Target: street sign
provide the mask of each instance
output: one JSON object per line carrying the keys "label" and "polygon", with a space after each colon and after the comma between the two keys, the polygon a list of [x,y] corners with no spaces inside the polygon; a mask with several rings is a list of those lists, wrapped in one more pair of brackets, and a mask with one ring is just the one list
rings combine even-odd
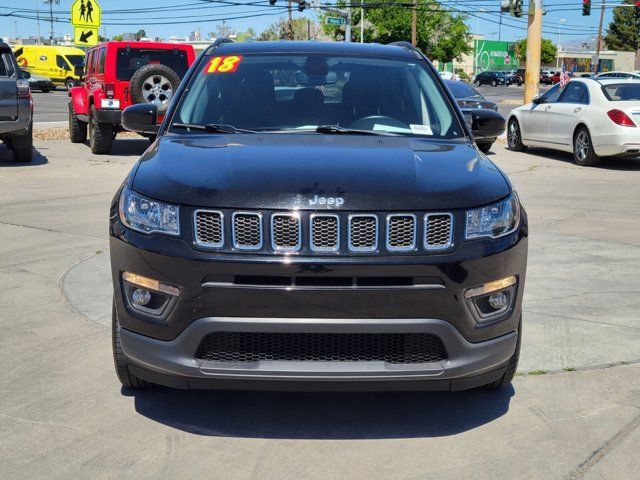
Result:
{"label": "street sign", "polygon": [[76,27],[91,27],[95,29],[99,28],[101,24],[101,8],[99,4],[96,0],[75,0],[71,8],[71,23]]}
{"label": "street sign", "polygon": [[81,46],[93,46],[97,44],[99,40],[98,28],[74,26],[74,44]]}
{"label": "street sign", "polygon": [[326,17],[326,24],[333,25],[344,25],[346,22],[344,18],[340,17]]}

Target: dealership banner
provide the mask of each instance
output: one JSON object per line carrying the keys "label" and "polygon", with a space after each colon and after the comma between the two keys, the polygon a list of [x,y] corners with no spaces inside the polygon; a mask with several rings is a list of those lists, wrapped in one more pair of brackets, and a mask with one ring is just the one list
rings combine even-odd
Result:
{"label": "dealership banner", "polygon": [[497,70],[500,71],[515,69],[519,68],[519,63],[515,55],[515,44],[511,42],[488,40],[475,40],[475,71]]}

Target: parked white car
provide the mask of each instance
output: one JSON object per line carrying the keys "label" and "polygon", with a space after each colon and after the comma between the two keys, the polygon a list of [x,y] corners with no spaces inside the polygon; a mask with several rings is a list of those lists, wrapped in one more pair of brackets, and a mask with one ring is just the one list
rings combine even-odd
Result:
{"label": "parked white car", "polygon": [[640,156],[640,81],[625,79],[606,79],[574,78],[563,88],[557,85],[531,103],[512,110],[508,120],[507,135],[509,149],[521,151],[529,147],[544,147],[573,153],[575,162],[579,165],[587,166],[597,164],[601,157],[614,156]]}
{"label": "parked white car", "polygon": [[616,71],[607,72],[601,73],[596,75],[595,78],[602,79],[640,79],[640,72],[630,72]]}
{"label": "parked white car", "polygon": [[439,72],[441,77],[445,80],[460,80],[460,76],[457,74],[450,72],[444,71],[440,71],[442,72]]}

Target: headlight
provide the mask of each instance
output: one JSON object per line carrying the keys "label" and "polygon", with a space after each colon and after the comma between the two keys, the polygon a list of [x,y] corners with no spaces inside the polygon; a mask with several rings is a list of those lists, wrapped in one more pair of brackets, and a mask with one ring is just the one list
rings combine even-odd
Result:
{"label": "headlight", "polygon": [[497,238],[513,232],[519,223],[520,217],[520,207],[518,198],[515,192],[506,199],[487,206],[472,210],[467,211],[466,216],[466,239],[472,239],[482,237],[486,237]]}
{"label": "headlight", "polygon": [[121,194],[119,204],[119,212],[121,221],[128,227],[132,229],[146,234],[153,233],[161,233],[171,235],[179,235],[179,207],[172,205],[156,201],[140,195],[125,187]]}

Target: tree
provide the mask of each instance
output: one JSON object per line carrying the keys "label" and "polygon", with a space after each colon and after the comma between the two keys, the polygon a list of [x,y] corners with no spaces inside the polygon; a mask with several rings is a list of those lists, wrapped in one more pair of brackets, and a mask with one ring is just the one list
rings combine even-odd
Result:
{"label": "tree", "polygon": [[[612,50],[625,51],[637,51],[640,47],[640,9],[629,7],[617,7],[613,9],[613,20],[608,26],[604,40],[608,48]],[[635,4],[635,0],[624,0],[624,4]]]}
{"label": "tree", "polygon": [[[459,59],[464,54],[470,53],[472,49],[468,27],[465,23],[466,16],[445,10],[436,0],[417,0],[417,47],[421,50],[431,59],[444,63]],[[364,41],[369,42],[387,43],[395,41],[411,41],[411,28],[412,8],[408,2],[401,3],[397,6],[375,6],[380,4],[379,0],[365,0]],[[344,39],[345,27],[324,24],[325,32],[331,35],[335,40]],[[360,9],[354,9],[352,13],[352,35],[359,38]],[[344,0],[339,0],[336,4],[344,6]],[[322,14],[323,20],[332,14]],[[375,5],[367,7],[367,2]]]}
{"label": "tree", "polygon": [[[555,63],[557,56],[557,49],[552,40],[546,39],[542,39],[541,50],[541,65],[547,65]],[[515,53],[517,58],[521,65],[526,64],[527,39],[525,38],[517,42],[515,46]]]}
{"label": "tree", "polygon": [[222,23],[217,26],[215,31],[209,33],[211,38],[228,38],[231,34],[235,33],[233,29],[227,25],[226,21],[223,20]]}
{"label": "tree", "polygon": [[323,28],[316,22],[305,17],[292,19],[291,28],[292,32],[289,32],[289,27],[287,19],[282,19],[272,24],[258,36],[258,41],[295,40],[323,40],[328,38],[323,32]]}
{"label": "tree", "polygon": [[146,33],[144,29],[139,29],[135,35],[136,39],[139,40],[142,38],[146,37]]}
{"label": "tree", "polygon": [[116,34],[118,35],[114,35],[112,38],[113,41],[122,41],[123,39],[123,35],[121,34]]}

